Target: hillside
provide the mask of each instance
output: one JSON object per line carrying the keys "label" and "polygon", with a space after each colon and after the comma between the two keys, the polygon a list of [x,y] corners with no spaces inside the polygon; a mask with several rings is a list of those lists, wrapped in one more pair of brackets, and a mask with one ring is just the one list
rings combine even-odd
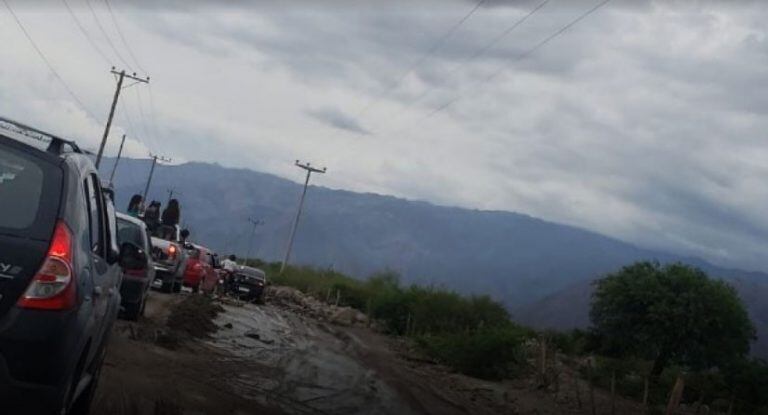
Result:
{"label": "hillside", "polygon": [[[328,267],[361,277],[387,268],[401,273],[406,281],[441,285],[466,292],[490,294],[514,309],[535,302],[582,281],[587,281],[635,260],[656,259],[663,262],[681,260],[701,266],[714,275],[742,278],[751,281],[768,281],[766,274],[722,269],[696,259],[685,259],[666,253],[638,248],[630,244],[589,231],[544,221],[519,213],[462,209],[372,194],[356,193],[313,186],[308,193],[304,213],[292,256],[292,262]],[[184,224],[191,229],[194,239],[223,253],[245,254],[250,231],[248,216],[263,219],[267,223],[258,229],[253,246],[254,255],[270,260],[281,260],[301,189],[299,184],[272,175],[202,163],[189,163],[177,166],[158,166],[149,199],[167,200],[167,188],[174,187],[182,203]],[[118,171],[116,184],[119,208],[124,209],[131,194],[142,191],[149,169],[147,160],[122,160]],[[108,160],[104,166],[106,172],[112,165]]]}
{"label": "hillside", "polygon": [[[570,330],[576,328],[587,328],[589,324],[589,312],[591,297],[593,290],[592,281],[581,281],[573,285],[531,304],[512,310],[516,320],[527,325],[540,329]],[[752,348],[752,353],[759,357],[768,358],[768,301],[768,284],[739,278],[726,278],[727,281],[735,287],[739,295],[746,305],[751,319],[756,326],[758,337]]]}

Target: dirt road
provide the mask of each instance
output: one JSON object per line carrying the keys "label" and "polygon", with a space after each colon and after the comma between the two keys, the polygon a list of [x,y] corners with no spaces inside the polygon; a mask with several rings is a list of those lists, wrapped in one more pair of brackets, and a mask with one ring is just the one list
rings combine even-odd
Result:
{"label": "dirt road", "polygon": [[[94,405],[94,414],[157,415],[205,414],[218,415],[276,414],[440,414],[540,414],[587,413],[586,408],[578,408],[574,397],[564,390],[553,398],[551,393],[531,388],[525,381],[499,383],[476,380],[414,358],[399,341],[362,327],[345,327],[329,324],[276,305],[226,305],[214,322],[220,329],[206,340],[185,339],[180,343],[167,338],[165,324],[171,309],[189,294],[169,295],[153,292],[145,316],[138,322],[116,321]],[[634,413],[627,408],[622,413]]]}

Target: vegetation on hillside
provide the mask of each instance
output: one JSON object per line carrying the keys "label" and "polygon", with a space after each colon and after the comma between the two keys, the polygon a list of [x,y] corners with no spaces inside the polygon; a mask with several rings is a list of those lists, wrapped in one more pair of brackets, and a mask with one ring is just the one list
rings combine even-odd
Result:
{"label": "vegetation on hillside", "polygon": [[639,262],[607,276],[597,282],[590,315],[594,333],[599,339],[600,351],[609,356],[642,358],[654,361],[650,375],[658,377],[669,364],[678,364],[697,370],[720,367],[748,354],[750,341],[755,338],[755,330],[740,299],[733,288],[721,280],[709,279],[704,272],[696,268],[680,264],[661,265],[657,263]]}
{"label": "vegetation on hillside", "polygon": [[729,285],[719,280],[710,279],[701,270],[681,264],[664,265],[645,262],[633,264],[598,281],[591,314],[594,326],[588,330],[538,333],[512,322],[505,308],[487,296],[468,296],[440,288],[402,284],[397,275],[391,272],[380,273],[365,280],[358,280],[333,270],[308,267],[289,267],[283,275],[279,275],[279,263],[266,264],[256,260],[250,264],[266,270],[272,283],[293,287],[320,299],[359,309],[383,324],[388,333],[410,337],[430,357],[468,375],[488,379],[499,379],[516,375],[526,367],[525,342],[533,338],[544,338],[574,362],[591,361],[589,365],[577,364],[584,378],[608,390],[613,380],[617,394],[642,402],[648,380],[647,400],[651,413],[664,406],[675,381],[681,375],[687,380],[682,401],[694,405],[706,405],[722,413],[743,414],[768,414],[768,363],[748,358],[749,343],[754,337],[754,330],[739,298]]}
{"label": "vegetation on hillside", "polygon": [[748,358],[750,341],[755,338],[755,330],[741,301],[733,288],[721,280],[711,279],[699,269],[681,264],[662,265],[649,262],[639,262],[626,267],[597,281],[590,315],[593,325],[590,333],[579,332],[567,343],[580,344],[587,350],[601,355],[591,380],[605,386],[613,376],[617,376],[619,390],[627,396],[641,399],[644,391],[643,379],[650,379],[649,401],[663,402],[676,378],[682,375],[686,380],[684,401],[710,405],[731,413],[768,413],[768,366],[765,362]]}
{"label": "vegetation on hillside", "polygon": [[361,310],[383,324],[388,333],[414,338],[422,351],[433,359],[446,364],[463,373],[486,379],[499,379],[510,375],[521,368],[524,362],[521,345],[535,332],[514,324],[505,308],[487,296],[463,296],[457,293],[436,287],[404,286],[393,272],[386,272],[375,275],[366,280],[358,280],[332,270],[320,270],[310,267],[289,267],[283,275],[279,275],[279,264],[256,264],[266,270],[272,283],[294,287],[317,298],[335,302]]}

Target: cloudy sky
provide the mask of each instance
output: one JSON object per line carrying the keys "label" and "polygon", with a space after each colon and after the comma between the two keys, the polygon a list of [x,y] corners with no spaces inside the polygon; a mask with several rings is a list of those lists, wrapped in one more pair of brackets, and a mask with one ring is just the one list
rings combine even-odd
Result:
{"label": "cloudy sky", "polygon": [[110,65],[151,76],[150,85],[135,85],[124,90],[107,152],[115,155],[120,134],[128,132],[128,154],[144,158],[149,151],[182,160],[201,160],[273,173],[298,181],[302,175],[291,163],[300,158],[330,169],[314,183],[335,188],[381,193],[471,208],[509,210],[593,230],[645,246],[698,255],[721,264],[768,270],[768,214],[768,118],[768,6],[759,2],[612,1],[541,46],[537,46],[601,1],[597,0],[484,1],[480,6],[470,0],[290,2],[290,7],[260,2],[230,1],[226,7],[209,2],[110,2],[112,14],[103,0],[5,1],[58,74],[54,75],[34,49],[5,4],[0,0],[0,113],[79,139],[86,147],[97,148],[115,84]]}

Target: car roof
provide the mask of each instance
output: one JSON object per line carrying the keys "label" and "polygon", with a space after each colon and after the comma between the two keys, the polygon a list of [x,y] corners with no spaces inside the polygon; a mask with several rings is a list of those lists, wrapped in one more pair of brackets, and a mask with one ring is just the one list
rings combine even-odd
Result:
{"label": "car roof", "polygon": [[257,276],[261,277],[266,278],[266,274],[263,270],[249,266],[241,265],[238,270],[252,276]]}
{"label": "car roof", "polygon": [[146,225],[143,221],[139,219],[134,217],[120,212],[116,212],[116,217],[123,220],[130,222],[141,227],[145,227]]}
{"label": "car roof", "polygon": [[55,135],[7,118],[0,116],[0,128],[3,136],[26,145],[36,150],[60,156],[73,153],[86,154],[74,141],[62,138]]}

